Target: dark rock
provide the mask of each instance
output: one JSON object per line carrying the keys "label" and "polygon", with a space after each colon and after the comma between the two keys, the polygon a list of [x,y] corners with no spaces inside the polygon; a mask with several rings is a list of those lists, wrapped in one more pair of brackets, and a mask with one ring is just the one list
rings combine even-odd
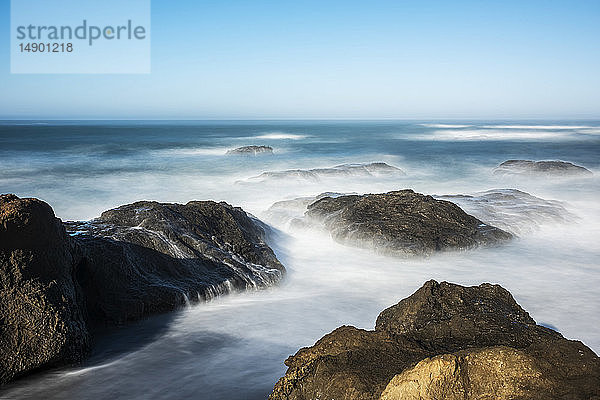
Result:
{"label": "dark rock", "polygon": [[305,180],[318,182],[323,178],[351,176],[358,177],[369,177],[385,175],[395,175],[402,176],[406,174],[400,169],[381,162],[375,162],[366,164],[345,164],[336,166],[329,168],[320,168],[304,170],[300,169],[292,170],[265,172],[255,177],[249,178],[250,182],[255,181],[264,182],[262,181],[288,179]]}
{"label": "dark rock", "polygon": [[[402,335],[418,342],[421,346],[438,354],[473,347],[504,345],[520,348],[530,345],[536,336],[535,321],[515,301],[510,293],[499,285],[484,284],[474,287],[465,287],[444,282],[440,284],[434,281],[429,281],[412,295],[380,313],[376,322],[375,330],[387,332],[392,335]],[[545,328],[539,328],[550,333],[556,333]]]}
{"label": "dark rock", "polygon": [[347,326],[339,328],[324,337],[311,347],[302,349],[285,361],[288,371],[276,384],[270,399],[409,399],[541,399],[597,399],[600,394],[600,359],[581,342],[564,339],[559,333],[538,325],[514,300],[508,291],[497,285],[484,284],[474,287],[465,287],[444,282],[429,281],[414,294],[382,312],[378,317],[375,331],[366,331]]}
{"label": "dark rock", "polygon": [[379,252],[402,256],[407,255],[427,255],[437,251],[457,249],[467,249],[482,245],[494,245],[512,238],[511,234],[489,225],[466,213],[453,203],[417,193],[411,190],[403,190],[380,194],[376,194],[340,196],[335,198],[325,197],[308,206],[306,214],[307,223],[327,229],[336,241],[360,247],[372,248]]}
{"label": "dark rock", "polygon": [[515,189],[493,189],[471,195],[451,195],[433,196],[438,199],[451,201],[461,207],[464,211],[489,224],[516,235],[527,233],[539,228],[542,224],[574,221],[577,217],[566,209],[564,203],[557,201],[543,199]]}
{"label": "dark rock", "polygon": [[184,205],[152,202],[139,202],[104,212],[98,219],[84,223],[67,223],[68,229],[83,249],[84,260],[78,273],[78,278],[86,294],[87,306],[92,320],[101,323],[120,323],[137,319],[148,314],[173,310],[188,301],[202,301],[230,291],[266,287],[279,281],[286,271],[265,242],[266,231],[260,222],[248,216],[243,210],[224,203],[192,201]]}
{"label": "dark rock", "polygon": [[0,199],[0,385],[35,370],[83,361],[90,347],[90,331],[96,335],[100,326],[118,324],[178,308],[188,301],[201,301],[235,290],[254,289],[272,285],[280,280],[285,270],[272,251],[265,243],[266,227],[240,209],[223,203],[193,201],[185,205],[139,202],[104,212],[100,218],[87,222],[60,222],[48,204],[36,199],[20,199],[13,195],[2,195]]}
{"label": "dark rock", "polygon": [[0,385],[37,369],[79,362],[83,359],[89,349],[90,338],[85,321],[85,312],[78,287],[74,280],[78,259],[77,252],[60,221],[54,214],[52,208],[43,201],[29,198],[21,199],[14,195],[1,195],[0,200]]}
{"label": "dark rock", "polygon": [[230,150],[228,150],[226,154],[231,155],[248,155],[269,154],[273,154],[273,148],[269,146],[260,145],[262,146],[250,145],[252,146],[245,146]]}
{"label": "dark rock", "polygon": [[494,170],[494,174],[499,175],[590,175],[593,173],[585,168],[569,162],[561,161],[542,161],[520,160],[509,160],[502,163]]}

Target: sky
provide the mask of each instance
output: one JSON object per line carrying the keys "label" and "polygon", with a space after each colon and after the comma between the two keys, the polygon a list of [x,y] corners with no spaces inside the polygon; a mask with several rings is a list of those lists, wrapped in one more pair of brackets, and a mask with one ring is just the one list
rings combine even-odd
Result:
{"label": "sky", "polygon": [[302,119],[306,118],[375,119],[600,119],[600,1],[510,1],[431,1],[427,0],[319,1],[252,1],[152,0],[151,74],[10,74],[10,1],[0,0],[0,119]]}

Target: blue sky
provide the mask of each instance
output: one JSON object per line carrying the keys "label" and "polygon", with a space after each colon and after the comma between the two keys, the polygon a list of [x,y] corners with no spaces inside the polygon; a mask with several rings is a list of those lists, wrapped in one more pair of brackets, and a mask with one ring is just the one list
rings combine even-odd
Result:
{"label": "blue sky", "polygon": [[147,75],[10,75],[10,1],[1,0],[0,12],[0,118],[110,119],[301,118],[414,118],[418,119],[481,118],[599,119],[600,112],[600,1],[354,1],[234,1],[152,0],[152,73]]}

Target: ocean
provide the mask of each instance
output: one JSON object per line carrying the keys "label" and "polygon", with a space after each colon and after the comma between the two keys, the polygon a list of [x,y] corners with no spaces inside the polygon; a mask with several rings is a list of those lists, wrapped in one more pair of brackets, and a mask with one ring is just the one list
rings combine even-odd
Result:
{"label": "ocean", "polygon": [[[371,330],[380,311],[413,293],[428,279],[472,285],[488,282],[501,284],[536,321],[600,352],[600,245],[600,121],[475,121],[0,121],[0,192],[46,200],[62,220],[86,220],[98,216],[102,211],[139,200],[186,203],[191,200],[217,200],[240,206],[273,227],[269,243],[289,272],[282,284],[265,290],[228,295],[111,331],[99,338],[92,356],[84,365],[45,372],[19,380],[0,391],[0,398],[13,399],[117,398],[140,399],[265,399],[286,368],[282,361],[302,347],[307,346],[342,324]],[[440,254],[425,258],[400,259],[338,244],[322,232],[294,229],[290,223],[297,209],[284,216],[269,209],[275,202],[327,192],[352,193],[377,193],[407,188],[430,195],[477,195],[490,190],[503,193],[512,188],[552,202],[507,204],[490,199],[471,210],[467,201],[460,204],[483,220],[490,215],[520,236],[504,246]],[[381,162],[403,169],[405,175],[345,175],[316,179],[249,179],[267,171],[324,168],[336,165]],[[581,165],[595,173],[591,176],[543,177],[505,176],[493,174],[494,168],[507,159],[562,160]],[[227,150],[246,145],[269,145],[275,150],[272,155],[242,156],[226,155]],[[561,208],[565,213],[552,215]]]}

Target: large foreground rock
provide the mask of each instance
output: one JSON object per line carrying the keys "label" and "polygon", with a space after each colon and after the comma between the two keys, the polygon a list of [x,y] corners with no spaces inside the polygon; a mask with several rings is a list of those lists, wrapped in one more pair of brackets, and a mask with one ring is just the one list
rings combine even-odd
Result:
{"label": "large foreground rock", "polygon": [[48,204],[36,199],[21,199],[13,195],[1,195],[0,200],[0,385],[34,370],[80,362],[90,349],[90,332],[96,333],[97,325],[121,324],[155,313],[173,310],[190,301],[203,301],[234,290],[254,289],[269,286],[279,281],[285,270],[265,241],[266,231],[263,225],[240,209],[224,203],[193,201],[185,205],[150,202],[139,202],[104,212],[100,218],[87,222],[71,222],[64,224],[56,217]]}
{"label": "large foreground rock", "polygon": [[202,301],[235,290],[254,289],[272,285],[281,279],[285,270],[265,241],[266,231],[260,222],[248,216],[242,209],[211,201],[193,201],[184,205],[143,201],[104,212],[98,219],[83,223],[67,223],[68,229],[83,249],[84,258],[77,276],[86,294],[87,307],[93,320],[105,323],[119,323],[136,319],[148,314],[172,310],[189,301]]}
{"label": "large foreground rock", "polygon": [[352,195],[335,197],[324,197],[308,206],[304,224],[322,227],[329,231],[335,240],[345,244],[374,249],[379,252],[402,256],[407,255],[427,255],[437,251],[468,249],[483,245],[493,245],[511,239],[512,235],[502,230],[487,224],[466,213],[458,206],[450,202],[433,198],[408,189],[380,194]]}
{"label": "large foreground rock", "polygon": [[27,198],[21,199],[13,195],[1,195],[0,200],[0,385],[35,369],[81,361],[89,349],[90,339],[84,316],[85,312],[81,296],[74,278],[76,266],[79,260],[60,220],[56,218],[50,206],[40,200]]}
{"label": "large foreground rock", "polygon": [[423,399],[540,399],[600,399],[600,359],[588,348],[580,342],[565,339],[557,332],[538,325],[514,300],[508,291],[497,285],[485,284],[473,287],[465,287],[444,282],[429,281],[414,294],[379,314],[374,332],[347,326],[342,327],[325,336],[311,347],[302,349],[285,361],[288,368],[285,376],[278,381],[270,397],[271,400],[290,399]]}
{"label": "large foreground rock", "polygon": [[574,164],[570,162],[553,160],[549,161],[514,160],[513,160],[507,160],[499,165],[494,171],[494,175],[531,175],[535,176],[546,175],[592,175],[592,172],[585,168]]}

